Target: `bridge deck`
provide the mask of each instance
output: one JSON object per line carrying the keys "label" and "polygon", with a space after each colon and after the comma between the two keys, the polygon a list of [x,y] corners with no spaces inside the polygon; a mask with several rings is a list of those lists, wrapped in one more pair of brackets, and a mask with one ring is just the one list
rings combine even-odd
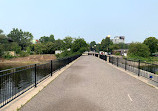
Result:
{"label": "bridge deck", "polygon": [[154,111],[158,110],[158,90],[134,78],[119,70],[112,67],[105,62],[95,57],[91,56],[81,56],[79,60],[75,62],[72,66],[65,71],[56,79],[52,82],[37,95],[28,103],[22,107],[21,111]]}

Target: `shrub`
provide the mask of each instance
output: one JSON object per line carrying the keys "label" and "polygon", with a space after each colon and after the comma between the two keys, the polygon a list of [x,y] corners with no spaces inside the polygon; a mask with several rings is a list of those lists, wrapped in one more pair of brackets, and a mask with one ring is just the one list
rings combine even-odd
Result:
{"label": "shrub", "polygon": [[20,54],[21,57],[25,57],[30,55],[26,52],[24,51],[21,51]]}
{"label": "shrub", "polygon": [[10,56],[9,52],[5,52],[7,53],[4,53],[2,57],[6,59],[10,59],[16,57],[11,55]]}
{"label": "shrub", "polygon": [[131,45],[130,43],[128,54],[129,57],[142,57],[146,58],[149,57],[150,53],[148,46],[144,44],[140,43],[132,43]]}
{"label": "shrub", "polygon": [[120,55],[120,52],[116,52],[115,55]]}

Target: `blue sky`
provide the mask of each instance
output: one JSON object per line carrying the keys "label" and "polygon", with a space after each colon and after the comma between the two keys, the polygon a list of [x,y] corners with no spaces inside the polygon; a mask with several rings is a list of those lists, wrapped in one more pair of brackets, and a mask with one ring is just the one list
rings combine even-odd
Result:
{"label": "blue sky", "polygon": [[88,42],[94,41],[99,42],[108,35],[111,35],[111,38],[118,35],[122,35],[126,37],[126,42],[138,41],[141,42],[147,37],[152,36],[158,37],[158,0],[0,0],[0,28],[7,34],[14,28],[19,28],[24,31],[28,31],[32,33],[35,39],[39,39],[42,36],[48,36],[53,33],[56,39],[61,38],[62,40],[65,36],[80,37],[84,38]]}

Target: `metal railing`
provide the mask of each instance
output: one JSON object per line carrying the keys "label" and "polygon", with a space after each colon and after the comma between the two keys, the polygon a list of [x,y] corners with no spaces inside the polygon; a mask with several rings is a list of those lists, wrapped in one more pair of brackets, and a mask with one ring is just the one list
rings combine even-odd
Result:
{"label": "metal railing", "polygon": [[112,64],[118,66],[116,67],[121,67],[125,69],[126,70],[130,71],[139,76],[141,76],[151,80],[157,83],[158,83],[158,74],[157,76],[158,72],[158,64],[154,64],[145,62],[140,60],[133,60],[120,58],[111,56],[109,58],[109,62],[112,63]]}
{"label": "metal railing", "polygon": [[107,61],[107,56],[105,55],[99,55],[100,59]]}
{"label": "metal railing", "polygon": [[4,106],[8,103],[10,102],[28,90],[33,87],[37,87],[38,84],[45,79],[50,76],[52,76],[53,73],[60,69],[74,60],[81,56],[82,55],[77,55],[75,56],[69,57],[55,60],[47,62],[48,63],[42,64],[35,64],[19,67],[6,70],[4,70],[0,71],[0,108]]}

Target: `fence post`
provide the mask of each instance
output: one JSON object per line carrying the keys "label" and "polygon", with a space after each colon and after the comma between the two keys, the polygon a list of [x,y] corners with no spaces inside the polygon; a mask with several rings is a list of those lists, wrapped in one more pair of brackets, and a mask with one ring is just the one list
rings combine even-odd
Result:
{"label": "fence post", "polygon": [[126,68],[127,62],[127,58],[125,58],[125,71],[127,67]]}
{"label": "fence post", "polygon": [[117,68],[118,66],[118,60],[119,58],[117,56]]}
{"label": "fence post", "polygon": [[110,61],[111,57],[110,55],[109,58],[109,63],[111,63],[111,59]]}
{"label": "fence post", "polygon": [[112,57],[112,65],[113,63],[113,55]]}
{"label": "fence post", "polygon": [[35,63],[35,87],[37,87],[37,81],[36,83],[37,79],[36,81],[37,77],[36,79],[37,73],[37,65]]}
{"label": "fence post", "polygon": [[140,76],[140,59],[138,62],[138,76]]}
{"label": "fence post", "polygon": [[51,77],[52,75],[52,70],[53,72],[52,67],[52,59],[51,62]]}

